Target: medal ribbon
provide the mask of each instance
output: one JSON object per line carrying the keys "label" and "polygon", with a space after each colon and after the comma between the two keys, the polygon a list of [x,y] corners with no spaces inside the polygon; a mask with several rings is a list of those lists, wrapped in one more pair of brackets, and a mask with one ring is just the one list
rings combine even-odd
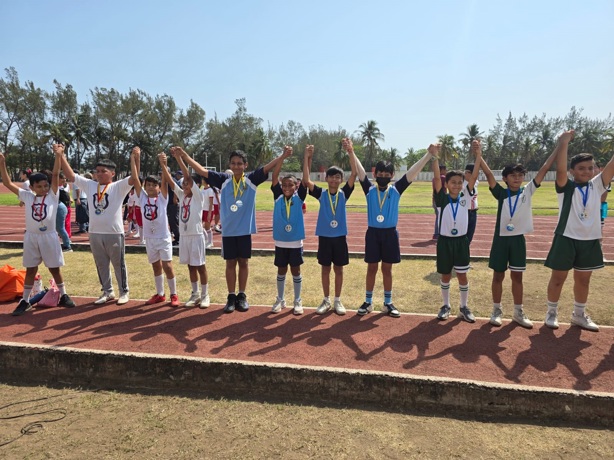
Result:
{"label": "medal ribbon", "polygon": [[184,196],[182,203],[182,214],[181,219],[184,223],[188,221],[189,219],[189,208],[193,197],[190,197],[189,201],[186,204],[186,197]]}
{"label": "medal ribbon", "polygon": [[522,187],[519,191],[515,198],[514,204],[512,207],[511,193],[508,187],[507,191],[509,208],[510,208],[510,222],[513,217],[515,213],[518,202],[519,197],[522,192]]}
{"label": "medal ribbon", "polygon": [[292,197],[289,199],[284,198],[286,211],[287,219],[289,222],[290,218],[290,212],[292,204]]}
{"label": "medal ribbon", "polygon": [[339,193],[338,191],[336,195],[335,193],[335,202],[333,203],[331,194],[327,191],[328,196],[333,216],[336,216],[336,208],[338,204],[339,198]]}
{"label": "medal ribbon", "polygon": [[98,184],[97,187],[97,207],[102,207],[101,202],[102,204],[102,199],[103,199],[110,184],[106,184],[101,193],[100,188],[100,184]]}
{"label": "medal ribbon", "polygon": [[389,191],[390,187],[391,186],[388,186],[382,198],[380,200],[380,192],[378,187],[377,190],[377,195],[380,212],[381,212]]}
{"label": "medal ribbon", "polygon": [[[582,196],[582,204],[585,209],[588,201],[589,193],[589,184],[587,183],[586,185],[582,186],[576,185],[576,187],[580,192]],[[583,191],[584,188],[586,188],[586,191]]]}
{"label": "medal ribbon", "polygon": [[458,197],[457,198],[455,203],[453,202],[451,197],[448,195],[449,202],[451,209],[453,217],[454,223],[455,228],[456,226],[456,218],[460,201],[460,196]]}
{"label": "medal ribbon", "polygon": [[233,186],[234,196],[235,202],[237,199],[237,195],[241,197],[244,192],[246,188],[244,174],[243,174],[238,182],[233,175]]}
{"label": "medal ribbon", "polygon": [[43,195],[42,200],[39,204],[39,212],[36,211],[37,207],[36,206],[36,195],[33,201],[32,207],[33,217],[38,218],[37,222],[42,222],[42,218],[44,206],[45,199],[47,195]]}

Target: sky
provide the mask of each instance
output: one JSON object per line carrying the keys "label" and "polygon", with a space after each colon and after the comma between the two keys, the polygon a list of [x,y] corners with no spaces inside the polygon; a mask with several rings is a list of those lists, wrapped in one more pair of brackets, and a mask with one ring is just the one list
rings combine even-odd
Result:
{"label": "sky", "polygon": [[187,108],[191,99],[200,105],[208,116],[224,119],[235,111],[235,99],[245,98],[248,112],[274,127],[293,119],[307,128],[313,125],[356,131],[360,124],[374,119],[385,136],[384,148],[425,148],[441,134],[457,136],[475,122],[483,132],[494,126],[498,114],[564,116],[574,105],[590,118],[607,118],[614,106],[614,39],[611,34],[614,17],[614,0],[556,1],[443,0],[417,1],[310,0],[306,1],[250,0],[108,0],[97,2],[82,0],[1,0],[0,5],[0,68],[15,67],[22,82],[29,81],[51,92],[54,79],[74,87],[83,103],[93,88],[113,88],[123,93],[138,88],[152,95],[171,95],[179,107]]}

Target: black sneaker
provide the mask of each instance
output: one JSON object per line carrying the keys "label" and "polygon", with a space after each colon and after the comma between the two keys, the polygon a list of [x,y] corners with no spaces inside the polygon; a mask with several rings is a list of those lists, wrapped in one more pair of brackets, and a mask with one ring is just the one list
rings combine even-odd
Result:
{"label": "black sneaker", "polygon": [[69,247],[62,247],[62,252],[65,253],[70,253],[74,251],[72,249],[69,245]]}
{"label": "black sneaker", "polygon": [[382,311],[392,317],[396,318],[400,317],[400,314],[396,307],[391,303],[384,303],[382,309]]}
{"label": "black sneaker", "polygon": [[440,310],[437,316],[437,319],[442,321],[448,319],[450,314],[451,308],[447,305],[443,305]]}
{"label": "black sneaker", "polygon": [[24,299],[22,299],[19,303],[15,310],[12,312],[12,316],[20,316],[24,314],[28,311],[32,309],[32,307],[30,303]]}
{"label": "black sneaker", "polygon": [[233,292],[233,294],[229,294],[227,298],[227,302],[223,310],[225,314],[226,313],[231,313],[235,311],[236,296]]}
{"label": "black sneaker", "polygon": [[68,295],[69,294],[63,294],[60,299],[58,305],[63,307],[70,308],[74,308],[76,305]]}
{"label": "black sneaker", "polygon": [[362,306],[358,308],[357,313],[359,316],[363,316],[373,311],[373,308],[372,303],[365,302],[361,305]]}
{"label": "black sneaker", "polygon": [[249,305],[246,299],[246,294],[244,293],[239,293],[236,298],[235,303],[235,307],[237,311],[242,312],[247,312],[249,309]]}

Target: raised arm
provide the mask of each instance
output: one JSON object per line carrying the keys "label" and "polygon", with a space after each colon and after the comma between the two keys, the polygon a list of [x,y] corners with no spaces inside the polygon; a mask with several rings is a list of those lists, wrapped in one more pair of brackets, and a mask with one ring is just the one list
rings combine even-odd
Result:
{"label": "raised arm", "polygon": [[268,173],[274,169],[278,164],[282,164],[284,159],[283,154],[279,156],[272,160],[263,167],[264,173],[268,175]]}
{"label": "raised arm", "polygon": [[[160,190],[164,198],[167,198],[168,194],[168,185],[173,183],[173,191],[175,182],[170,177],[170,173],[168,173],[167,155],[163,152],[158,153],[158,160],[162,171],[161,178],[161,183]],[[163,174],[165,170],[168,174]],[[169,176],[167,179],[167,175]],[[176,195],[173,196],[176,197]]]}
{"label": "raised arm", "polygon": [[609,162],[606,165],[602,170],[601,176],[604,187],[608,187],[614,176],[614,155],[613,155]]}
{"label": "raised arm", "polygon": [[432,170],[434,174],[433,186],[435,193],[439,193],[442,188],[442,184],[440,174],[438,158],[439,153],[441,148],[441,144],[430,144],[426,152],[430,153],[433,159],[432,164]]}
{"label": "raised arm", "polygon": [[556,159],[558,154],[557,150],[558,146],[553,151],[539,170],[535,176],[534,180],[537,185],[540,185],[544,178]]}
{"label": "raised arm", "polygon": [[556,167],[556,184],[560,187],[564,187],[567,182],[568,178],[567,158],[568,152],[568,145],[573,139],[575,135],[575,130],[569,130],[560,135],[555,149],[557,166]]}
{"label": "raised arm", "polygon": [[468,181],[468,186],[467,184],[469,190],[473,190],[478,176],[481,164],[482,151],[481,146],[481,141],[478,139],[472,141],[471,149],[475,156],[475,164],[471,175]]}
{"label": "raised arm", "polygon": [[54,155],[54,163],[52,172],[51,189],[55,195],[58,193],[59,183],[59,177],[62,161],[64,154],[65,148],[63,144],[54,144],[52,148]]}
{"label": "raised arm", "polygon": [[[65,154],[64,149],[62,149],[60,170],[61,169],[63,171],[66,178],[68,182],[74,182],[75,178],[75,174],[73,170],[69,164]],[[54,144],[54,146],[57,145],[61,145],[59,144]]]}
{"label": "raised arm", "polygon": [[313,156],[314,150],[314,145],[307,145],[305,149],[304,155],[303,176],[302,181],[304,186],[310,190],[308,191],[313,191],[314,186],[315,184],[310,180],[310,176],[311,162]]}
{"label": "raised arm", "polygon": [[427,163],[433,156],[430,152],[427,151],[424,156],[413,165],[409,168],[405,175],[408,182],[413,182],[417,176]]}
{"label": "raised arm", "polygon": [[366,174],[364,167],[356,155],[353,148],[353,144],[351,139],[346,137],[342,141],[342,148],[347,152],[350,159],[350,164],[354,163],[356,174],[360,181],[364,181]]}
{"label": "raised arm", "polygon": [[293,148],[291,146],[285,145],[283,151],[282,155],[280,157],[282,161],[278,162],[273,170],[272,179],[272,186],[278,185],[279,179],[279,175],[282,169],[283,161],[291,156],[293,152]]}
{"label": "raised arm", "polygon": [[208,170],[201,165],[195,160],[192,158],[180,147],[175,146],[170,149],[171,153],[173,157],[177,158],[177,155],[179,155],[187,165],[191,166],[195,173],[203,177],[208,178]]}
{"label": "raised arm", "polygon": [[493,173],[485,161],[483,157],[480,165],[487,179],[488,185],[489,183],[489,188],[494,188],[497,184],[497,182]]}
{"label": "raised arm", "polygon": [[131,177],[133,184],[137,197],[140,197],[142,186],[139,178],[138,165],[140,165],[140,154],[141,152],[139,147],[134,147],[132,150],[130,159],[131,171]]}
{"label": "raised arm", "polygon": [[10,178],[6,166],[6,159],[3,153],[0,153],[0,172],[2,179],[3,184],[12,192],[18,196],[19,196],[19,192],[20,188],[13,183]]}

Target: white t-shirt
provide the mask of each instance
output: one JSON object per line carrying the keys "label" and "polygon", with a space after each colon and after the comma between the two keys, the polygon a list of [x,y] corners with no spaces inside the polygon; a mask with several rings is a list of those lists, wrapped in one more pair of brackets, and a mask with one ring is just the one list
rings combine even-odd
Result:
{"label": "white t-shirt", "polygon": [[[519,193],[514,195],[510,194],[509,198],[505,197],[501,206],[501,211],[499,225],[499,236],[511,236],[522,235],[533,232],[534,229],[533,224],[532,197],[538,187],[532,179],[527,185],[523,187]],[[500,186],[502,190],[500,192],[502,196],[506,196],[508,189],[504,188]],[[511,217],[510,201],[513,209],[515,214]],[[512,230],[507,229],[511,223]]]}
{"label": "white t-shirt", "polygon": [[[474,186],[474,195],[471,196],[471,200],[469,210],[477,210],[478,208],[478,190],[479,180],[476,179]],[[468,181],[464,180],[463,185],[463,190],[467,189],[468,183]]]}
{"label": "white t-shirt", "polygon": [[164,197],[160,191],[157,197],[152,198],[148,197],[144,190],[142,190],[138,197],[140,204],[143,221],[143,230],[145,234],[145,238],[159,238],[161,239],[170,238],[171,234],[168,225],[167,209],[168,197]]}
{"label": "white t-shirt", "polygon": [[43,197],[39,197],[29,190],[19,190],[19,198],[25,205],[26,227],[26,231],[34,234],[49,233],[56,233],[56,218],[59,198],[59,194],[54,194],[52,190],[49,190],[48,194]]}
{"label": "white t-shirt", "polygon": [[210,198],[213,198],[213,204],[215,204],[215,194],[212,187],[207,187],[209,188],[203,189],[200,191],[202,196],[203,202],[203,209],[204,211],[208,211],[212,210],[210,207]]}
{"label": "white t-shirt", "polygon": [[79,175],[75,175],[75,185],[79,188],[84,190],[87,196],[91,197],[89,229],[89,233],[104,234],[119,234],[124,232],[122,210],[123,200],[132,187],[129,183],[130,177],[111,183],[106,186],[98,184],[96,181],[85,178]]}
{"label": "white t-shirt", "polygon": [[[567,185],[561,189],[557,186],[557,195],[559,203],[559,223],[554,233],[559,233],[566,216],[566,224],[564,227],[563,235],[569,238],[580,240],[596,240],[602,237],[600,216],[601,204],[601,195],[606,191],[601,173],[595,177],[585,186],[580,188],[573,181],[568,180]],[[571,194],[571,202],[565,206],[565,196]],[[584,204],[583,192],[586,197],[586,207]]]}
{"label": "white t-shirt", "polygon": [[444,192],[442,188],[439,194],[435,194],[436,203],[440,214],[440,236],[457,237],[467,234],[468,224],[468,212],[470,208],[471,198],[471,194],[467,187],[465,186],[456,200],[450,203],[450,198],[448,194]]}
{"label": "white t-shirt", "polygon": [[21,188],[27,191],[30,191],[30,182],[28,178],[27,180],[22,183]]}
{"label": "white t-shirt", "polygon": [[130,193],[127,203],[127,206],[131,207],[136,206],[140,206],[140,204],[137,198],[136,192],[132,193]]}
{"label": "white t-shirt", "polygon": [[196,184],[192,181],[192,197],[189,198],[184,196],[184,192],[181,187],[175,184],[174,191],[179,201],[179,207],[180,233],[182,236],[197,235],[202,235],[203,233],[202,217],[203,207],[203,196],[200,190]]}

